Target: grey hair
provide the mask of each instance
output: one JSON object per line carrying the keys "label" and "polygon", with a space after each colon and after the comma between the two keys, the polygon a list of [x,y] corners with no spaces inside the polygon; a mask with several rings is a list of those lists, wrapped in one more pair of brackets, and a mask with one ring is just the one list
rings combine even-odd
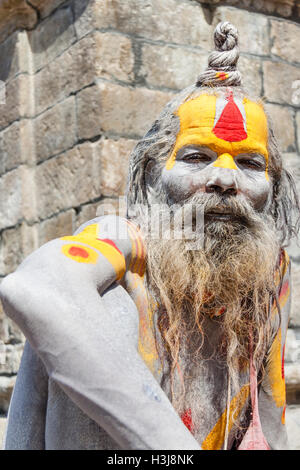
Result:
{"label": "grey hair", "polygon": [[211,52],[208,59],[208,68],[199,77],[195,86],[211,86],[215,87],[224,86],[241,86],[241,75],[237,68],[237,63],[239,58],[238,37],[238,31],[233,25],[228,22],[220,22],[216,28],[214,34],[215,51]]}

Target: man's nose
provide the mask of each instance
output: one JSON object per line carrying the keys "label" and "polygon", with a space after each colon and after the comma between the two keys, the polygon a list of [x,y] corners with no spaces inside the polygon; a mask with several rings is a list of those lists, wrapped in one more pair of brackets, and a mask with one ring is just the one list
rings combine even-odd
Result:
{"label": "man's nose", "polygon": [[224,196],[237,195],[238,190],[237,186],[236,177],[236,170],[227,168],[215,167],[211,167],[211,171],[205,186],[205,191],[208,193],[212,193],[214,192]]}

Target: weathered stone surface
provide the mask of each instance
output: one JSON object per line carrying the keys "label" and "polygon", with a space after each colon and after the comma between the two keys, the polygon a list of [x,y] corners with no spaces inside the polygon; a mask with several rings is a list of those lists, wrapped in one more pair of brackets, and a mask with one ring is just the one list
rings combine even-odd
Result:
{"label": "weathered stone surface", "polygon": [[0,215],[1,213],[0,222],[0,230],[6,227],[11,227],[17,224],[21,220],[22,216],[22,192],[21,169],[17,169],[3,175],[0,179]]}
{"label": "weathered stone surface", "polygon": [[90,138],[98,135],[104,132],[127,136],[141,136],[149,129],[151,125],[163,108],[166,103],[172,98],[172,94],[159,91],[150,90],[146,88],[130,88],[112,84],[107,82],[98,82],[96,86],[90,87],[82,91],[78,96],[78,138]]}
{"label": "weathered stone surface", "polygon": [[300,385],[300,363],[288,363],[286,364],[285,365],[285,379],[287,386],[292,385]]}
{"label": "weathered stone surface", "polygon": [[5,38],[18,29],[23,29],[21,28],[29,29],[33,28],[36,24],[38,19],[36,11],[32,7],[26,0],[2,0],[0,4],[0,42],[6,39]]}
{"label": "weathered stone surface", "polygon": [[75,10],[78,18],[76,23],[76,27],[79,35],[87,34],[86,32],[96,27],[113,27],[122,32],[141,36],[148,39],[161,40],[165,42],[180,44],[188,44],[209,49],[211,42],[211,27],[206,20],[201,6],[196,4],[182,3],[175,0],[153,0],[147,4],[142,0],[129,0],[125,2],[121,0],[115,0],[112,2],[91,1],[87,6],[87,2],[80,0],[76,2]]}
{"label": "weathered stone surface", "polygon": [[[45,20],[40,23],[34,30],[28,33],[29,41],[32,53],[33,67],[34,72],[41,68],[50,62],[64,51],[70,47],[72,43],[76,41],[76,36],[73,24],[73,15],[70,7],[66,8],[58,9],[55,13]],[[54,3],[49,1],[46,3]]]}
{"label": "weathered stone surface", "polygon": [[41,17],[43,18],[51,14],[51,12],[57,8],[57,7],[63,3],[65,3],[65,0],[31,0],[30,3],[38,9]]}
{"label": "weathered stone surface", "polygon": [[300,112],[297,112],[296,115],[296,128],[297,138],[298,152],[300,152]]}
{"label": "weathered stone surface", "polygon": [[198,2],[207,4],[211,4],[214,6],[219,3],[233,6],[237,6],[246,8],[250,8],[253,10],[270,14],[271,13],[276,13],[284,17],[288,17],[292,15],[297,0],[197,0]]}
{"label": "weathered stone surface", "polygon": [[274,128],[274,132],[279,144],[280,148],[283,152],[292,152],[296,151],[296,143],[294,123],[294,112],[291,108],[278,105],[266,104],[266,109],[272,120]]}
{"label": "weathered stone surface", "polygon": [[207,54],[180,47],[164,46],[153,45],[145,43],[142,47],[142,66],[140,70],[140,75],[146,80],[147,84],[157,87],[164,87],[178,89],[184,88],[195,82],[200,74],[207,68]]}
{"label": "weathered stone surface", "polygon": [[299,54],[300,32],[300,25],[292,22],[272,20],[270,21],[271,26],[270,37],[272,42],[271,53],[284,59],[290,62],[300,62]]}
{"label": "weathered stone surface", "polygon": [[35,93],[36,115],[50,107],[56,102],[62,100],[71,94],[94,82],[97,77],[110,78],[114,78],[125,81],[130,80],[133,76],[133,70],[134,62],[130,40],[124,36],[108,33],[95,32],[75,44],[35,75]]}
{"label": "weathered stone surface", "polygon": [[[15,385],[16,377],[10,377],[0,376],[0,409],[1,413],[5,413],[8,411],[10,400],[12,393],[14,385]],[[1,433],[3,437],[3,434],[5,422],[3,418],[1,418],[0,425],[0,441],[1,439]]]}
{"label": "weathered stone surface", "polygon": [[3,416],[0,416],[0,447],[2,450],[4,439],[6,427],[7,418]]}
{"label": "weathered stone surface", "polygon": [[71,209],[56,216],[52,218],[46,220],[39,225],[39,246],[41,246],[49,241],[53,240],[53,239],[65,236],[72,235],[74,231],[75,223],[74,225],[75,217],[75,210]]}
{"label": "weathered stone surface", "polygon": [[239,43],[240,51],[258,55],[268,55],[270,51],[268,32],[268,20],[266,16],[261,14],[247,12],[247,11],[235,8],[223,7],[217,7],[214,17],[213,24],[215,27],[219,21],[228,21],[237,27],[239,34]]}
{"label": "weathered stone surface", "polygon": [[277,62],[265,61],[263,64],[264,88],[265,95],[268,101],[276,103],[288,104],[293,105],[293,95],[295,92],[295,88],[293,88],[293,83],[300,80],[300,72],[299,68],[282,62]]}
{"label": "weathered stone surface", "polygon": [[0,44],[0,80],[5,81],[15,76],[20,73],[29,73],[29,60],[30,50],[28,47],[28,41],[26,32],[22,32],[18,31],[9,36],[4,42]]}
{"label": "weathered stone surface", "polygon": [[76,127],[75,98],[76,97],[72,96],[45,112],[34,120],[34,129],[36,145],[36,158],[37,162],[44,160],[51,156],[62,152],[72,147],[77,142]]}
{"label": "weathered stone surface", "polygon": [[97,32],[92,35],[95,42],[95,54],[94,58],[95,72],[96,76],[111,79],[111,78],[123,81],[131,81],[134,77],[134,56],[131,41],[128,37],[119,34],[111,33],[103,33]]}
{"label": "weathered stone surface", "polygon": [[290,325],[299,327],[300,325],[300,265],[297,264],[292,262],[292,299],[291,316]]}
{"label": "weathered stone surface", "polygon": [[105,197],[99,201],[95,203],[87,204],[82,206],[80,211],[76,218],[76,230],[83,224],[92,219],[98,217],[111,214],[118,215],[125,217],[126,213],[126,205],[125,198],[105,198]]}
{"label": "weathered stone surface", "polygon": [[21,227],[5,230],[1,233],[0,240],[0,274],[5,276],[15,270],[22,260],[23,254],[22,246]]}
{"label": "weathered stone surface", "polygon": [[38,214],[44,219],[63,210],[78,206],[95,198],[100,196],[100,164],[98,155],[95,149],[94,145],[88,143],[79,146],[55,158],[46,161],[38,166],[36,171],[37,175],[36,179],[37,183],[37,200]]}
{"label": "weathered stone surface", "polygon": [[136,144],[136,141],[132,140],[120,139],[116,141],[109,139],[102,139],[97,146],[99,153],[101,172],[101,193],[105,196],[115,196],[124,195],[126,188],[130,153]]}
{"label": "weathered stone surface", "polygon": [[6,83],[5,104],[0,104],[1,113],[0,114],[0,129],[6,127],[13,122],[19,119],[24,117],[28,117],[32,116],[33,110],[33,101],[31,93],[31,76],[21,74]]}
{"label": "weathered stone surface", "polygon": [[252,95],[255,97],[260,97],[262,94],[262,65],[261,60],[251,57],[251,58],[241,55],[239,59],[239,69],[242,75],[242,83],[243,85],[250,95]]}
{"label": "weathered stone surface", "polygon": [[0,344],[16,344],[20,343],[24,344],[25,338],[23,334],[15,323],[9,318],[5,315],[1,301],[0,304]]}
{"label": "weathered stone surface", "polygon": [[32,121],[25,119],[24,120],[16,121],[2,131],[0,133],[0,175],[15,168],[22,163],[32,163],[34,156],[34,141],[32,133]]}
{"label": "weathered stone surface", "polygon": [[16,345],[6,344],[0,342],[0,374],[16,374],[18,371],[21,358],[23,350],[23,344],[20,343]]}
{"label": "weathered stone surface", "polygon": [[286,407],[286,424],[290,450],[300,450],[300,438],[299,440],[300,432],[300,406],[292,405]]}
{"label": "weathered stone surface", "polygon": [[18,165],[22,163],[22,154],[21,141],[20,128],[23,124],[22,121],[17,121],[12,124],[4,130],[0,132],[0,175],[5,172],[12,169],[17,167]]}
{"label": "weathered stone surface", "polygon": [[300,359],[300,341],[297,341],[296,335],[294,330],[289,328],[287,332],[286,342],[285,353],[285,363],[296,362]]}

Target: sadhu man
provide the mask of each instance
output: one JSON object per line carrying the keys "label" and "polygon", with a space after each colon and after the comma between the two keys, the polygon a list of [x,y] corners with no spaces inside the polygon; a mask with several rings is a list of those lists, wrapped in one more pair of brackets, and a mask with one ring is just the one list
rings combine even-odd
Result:
{"label": "sadhu man", "polygon": [[[210,55],[208,68],[199,78],[196,84],[182,92],[168,104],[145,137],[138,143],[131,157],[128,188],[128,215],[124,218],[110,215],[94,219],[81,227],[74,235],[51,241],[29,256],[1,285],[1,295],[6,313],[18,324],[28,339],[10,406],[5,449],[284,449],[288,447],[285,420],[284,347],[290,308],[289,259],[284,249],[298,226],[293,221],[293,209],[298,217],[299,206],[292,178],[282,166],[282,161],[269,120],[260,101],[253,98],[242,88],[238,67],[237,30],[227,22],[218,25],[215,31],[216,50]],[[149,227],[159,212],[159,224],[170,220],[170,233],[184,232],[184,236],[149,236]],[[180,216],[186,207],[189,218]]]}

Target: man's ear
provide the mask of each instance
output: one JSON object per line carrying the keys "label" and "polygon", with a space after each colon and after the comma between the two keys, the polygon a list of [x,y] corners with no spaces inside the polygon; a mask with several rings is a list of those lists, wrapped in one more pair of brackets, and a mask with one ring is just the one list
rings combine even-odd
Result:
{"label": "man's ear", "polygon": [[149,160],[145,168],[144,178],[146,194],[147,194],[148,204],[152,204],[161,202],[161,186],[160,171],[159,164],[153,160]]}

